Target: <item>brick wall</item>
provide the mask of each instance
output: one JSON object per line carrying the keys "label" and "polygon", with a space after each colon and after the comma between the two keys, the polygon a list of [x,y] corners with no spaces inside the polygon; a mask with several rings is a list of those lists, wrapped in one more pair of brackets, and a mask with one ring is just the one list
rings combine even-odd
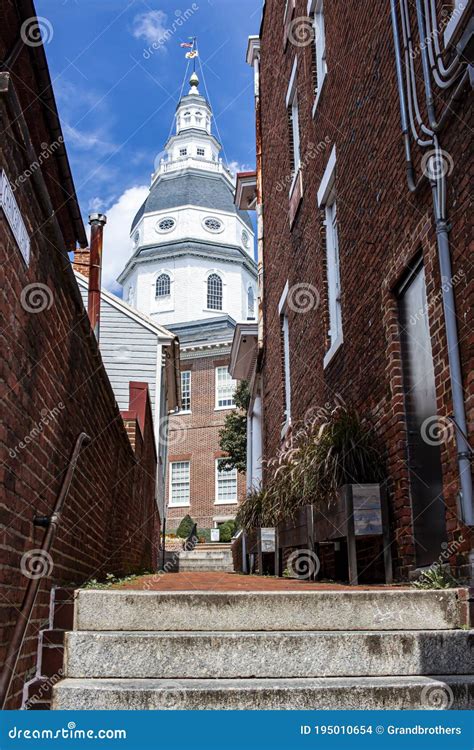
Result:
{"label": "brick wall", "polygon": [[[406,453],[406,434],[400,364],[400,345],[394,289],[411,259],[420,251],[424,258],[436,384],[438,415],[452,414],[444,322],[440,300],[434,300],[440,284],[430,188],[426,185],[413,197],[407,190],[389,7],[373,1],[358,4],[330,2],[324,4],[328,74],[313,118],[314,88],[311,45],[283,43],[284,2],[267,0],[262,31],[261,72],[261,102],[263,145],[263,190],[265,225],[265,265],[264,456],[269,459],[279,447],[283,410],[278,302],[288,279],[290,290],[298,284],[310,284],[320,302],[304,313],[289,309],[292,407],[293,421],[303,420],[309,409],[330,402],[339,394],[371,417],[387,451],[396,574],[405,577],[414,560]],[[464,271],[455,288],[465,394],[471,393],[467,411],[472,432],[474,414],[472,388],[473,275],[470,257],[468,171],[465,163],[473,114],[466,93],[441,138],[442,147],[453,160],[454,167],[448,179],[448,211],[452,220],[451,245],[453,272]],[[336,181],[344,343],[325,370],[322,362],[328,346],[328,316],[324,232],[316,196],[333,144],[337,151]],[[285,98],[295,57],[299,58],[297,79],[300,125],[303,197],[291,230],[289,222],[290,149]],[[454,440],[442,445],[443,486],[449,541],[464,538],[450,560],[460,573],[466,573],[467,553],[471,546],[469,531],[459,523],[455,499],[459,488]],[[295,19],[307,16],[307,0],[296,0]]]}
{"label": "brick wall", "polygon": [[[0,481],[3,489],[0,504],[0,664],[4,659],[28,579],[23,572],[32,560],[30,552],[41,547],[44,530],[32,528],[33,515],[51,514],[61,485],[61,479],[78,434],[85,429],[92,439],[80,456],[51,554],[51,573],[41,579],[40,591],[17,666],[8,708],[19,707],[23,683],[31,677],[35,668],[38,631],[48,617],[49,594],[52,586],[78,584],[111,571],[118,575],[155,567],[158,520],[155,502],[155,456],[149,403],[145,407],[145,420],[133,451],[84,309],[68,257],[42,207],[34,179],[25,179],[14,193],[31,240],[31,261],[26,268],[7,222],[0,211],[0,313],[2,319],[0,377],[2,384],[2,404]],[[5,97],[0,95],[0,117],[3,135],[0,169],[4,168],[11,183],[28,168],[22,138]],[[40,100],[25,94],[32,141],[35,148],[51,139]],[[53,205],[61,205],[60,176],[53,156],[43,170]],[[30,75],[28,59],[30,52],[25,46],[16,66],[25,79]]]}
{"label": "brick wall", "polygon": [[[229,365],[229,355],[218,354],[205,356],[194,359],[186,358],[186,352],[181,352],[181,367],[182,371],[191,370],[191,414],[182,413],[170,418],[169,441],[169,461],[190,461],[191,481],[191,508],[168,508],[167,527],[170,531],[176,529],[181,520],[188,512],[201,528],[210,528],[214,526],[214,516],[233,518],[237,510],[237,504],[223,505],[215,503],[215,459],[224,455],[219,448],[219,431],[222,427],[228,410],[215,410],[215,367]],[[238,473],[238,498],[240,503],[245,494],[245,477]],[[169,481],[165,500],[169,501]]]}

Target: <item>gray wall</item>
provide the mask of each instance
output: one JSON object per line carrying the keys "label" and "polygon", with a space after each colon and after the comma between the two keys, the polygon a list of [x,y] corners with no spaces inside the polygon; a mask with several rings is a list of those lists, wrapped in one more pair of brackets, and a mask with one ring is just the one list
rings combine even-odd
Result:
{"label": "gray wall", "polygon": [[[148,383],[154,417],[155,410],[156,374],[158,343],[157,335],[129,317],[123,312],[110,304],[102,298],[101,303],[100,338],[100,348],[105,367],[110,380],[120,409],[126,411],[129,407],[129,381],[136,381]],[[85,307],[87,307],[87,289],[79,283],[80,290]]]}

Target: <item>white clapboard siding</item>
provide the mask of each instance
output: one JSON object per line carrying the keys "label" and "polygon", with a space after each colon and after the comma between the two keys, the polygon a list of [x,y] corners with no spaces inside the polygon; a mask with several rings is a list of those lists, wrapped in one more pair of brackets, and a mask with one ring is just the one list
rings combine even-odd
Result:
{"label": "white clapboard siding", "polygon": [[[102,298],[101,303],[100,336],[100,348],[103,361],[120,409],[126,411],[129,407],[129,381],[147,382],[149,388],[150,398],[154,417],[155,411],[156,379],[157,357],[159,344],[157,335],[119,309],[108,303],[106,299]],[[87,290],[83,285],[79,284],[80,291],[85,307],[87,307]]]}

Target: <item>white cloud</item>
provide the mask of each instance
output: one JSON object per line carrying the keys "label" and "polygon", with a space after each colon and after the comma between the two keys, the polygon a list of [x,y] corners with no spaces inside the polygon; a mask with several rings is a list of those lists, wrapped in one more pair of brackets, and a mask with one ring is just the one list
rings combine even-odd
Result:
{"label": "white cloud", "polygon": [[[138,39],[143,39],[148,45],[161,42],[166,38],[167,29],[166,25],[167,17],[166,13],[160,10],[152,10],[150,11],[141,13],[135,16],[133,23],[134,25],[132,32],[134,37]],[[164,51],[164,45],[160,45],[160,49]]]}
{"label": "white cloud", "polygon": [[66,142],[71,144],[78,149],[89,151],[89,150],[98,149],[103,153],[109,153],[115,150],[116,146],[105,138],[103,133],[99,130],[95,131],[89,131],[81,130],[66,123],[63,123],[63,132]]}
{"label": "white cloud", "polygon": [[235,181],[237,173],[242,172],[251,171],[254,169],[250,165],[246,164],[234,160],[229,162],[227,166],[231,173]]}
{"label": "white cloud", "polygon": [[120,290],[120,286],[116,283],[116,279],[124,267],[132,253],[130,238],[130,229],[133,218],[148,194],[150,188],[146,186],[136,186],[127,189],[107,211],[107,223],[104,229],[104,239],[102,285],[109,290],[116,292]]}

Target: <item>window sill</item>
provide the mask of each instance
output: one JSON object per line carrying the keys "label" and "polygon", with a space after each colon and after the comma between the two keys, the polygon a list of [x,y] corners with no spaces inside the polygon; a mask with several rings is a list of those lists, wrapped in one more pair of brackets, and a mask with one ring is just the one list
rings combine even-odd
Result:
{"label": "window sill", "polygon": [[329,364],[334,356],[341,347],[343,343],[343,338],[342,333],[331,345],[330,349],[326,353],[324,357],[323,364],[324,370]]}
{"label": "window sill", "polygon": [[236,505],[238,504],[238,500],[232,500],[234,501],[228,500],[224,501],[216,500],[214,501],[214,505],[221,505],[219,506],[226,505]]}
{"label": "window sill", "polygon": [[180,410],[175,414],[180,415],[191,415],[192,413],[192,411],[190,410]]}
{"label": "window sill", "polygon": [[218,313],[222,314],[223,312],[223,308],[219,309],[213,308],[203,308],[203,312],[212,313]]}
{"label": "window sill", "polygon": [[324,75],[320,84],[317,91],[312,110],[312,118],[314,119],[315,117],[318,105],[324,86],[325,81],[328,73],[324,73]]}
{"label": "window sill", "polygon": [[237,408],[236,407],[235,404],[230,406],[217,406],[214,408],[214,412],[215,411],[233,410]]}
{"label": "window sill", "polygon": [[191,507],[191,505],[190,503],[180,504],[172,504],[168,503],[168,506],[167,504],[168,509],[179,508]]}

